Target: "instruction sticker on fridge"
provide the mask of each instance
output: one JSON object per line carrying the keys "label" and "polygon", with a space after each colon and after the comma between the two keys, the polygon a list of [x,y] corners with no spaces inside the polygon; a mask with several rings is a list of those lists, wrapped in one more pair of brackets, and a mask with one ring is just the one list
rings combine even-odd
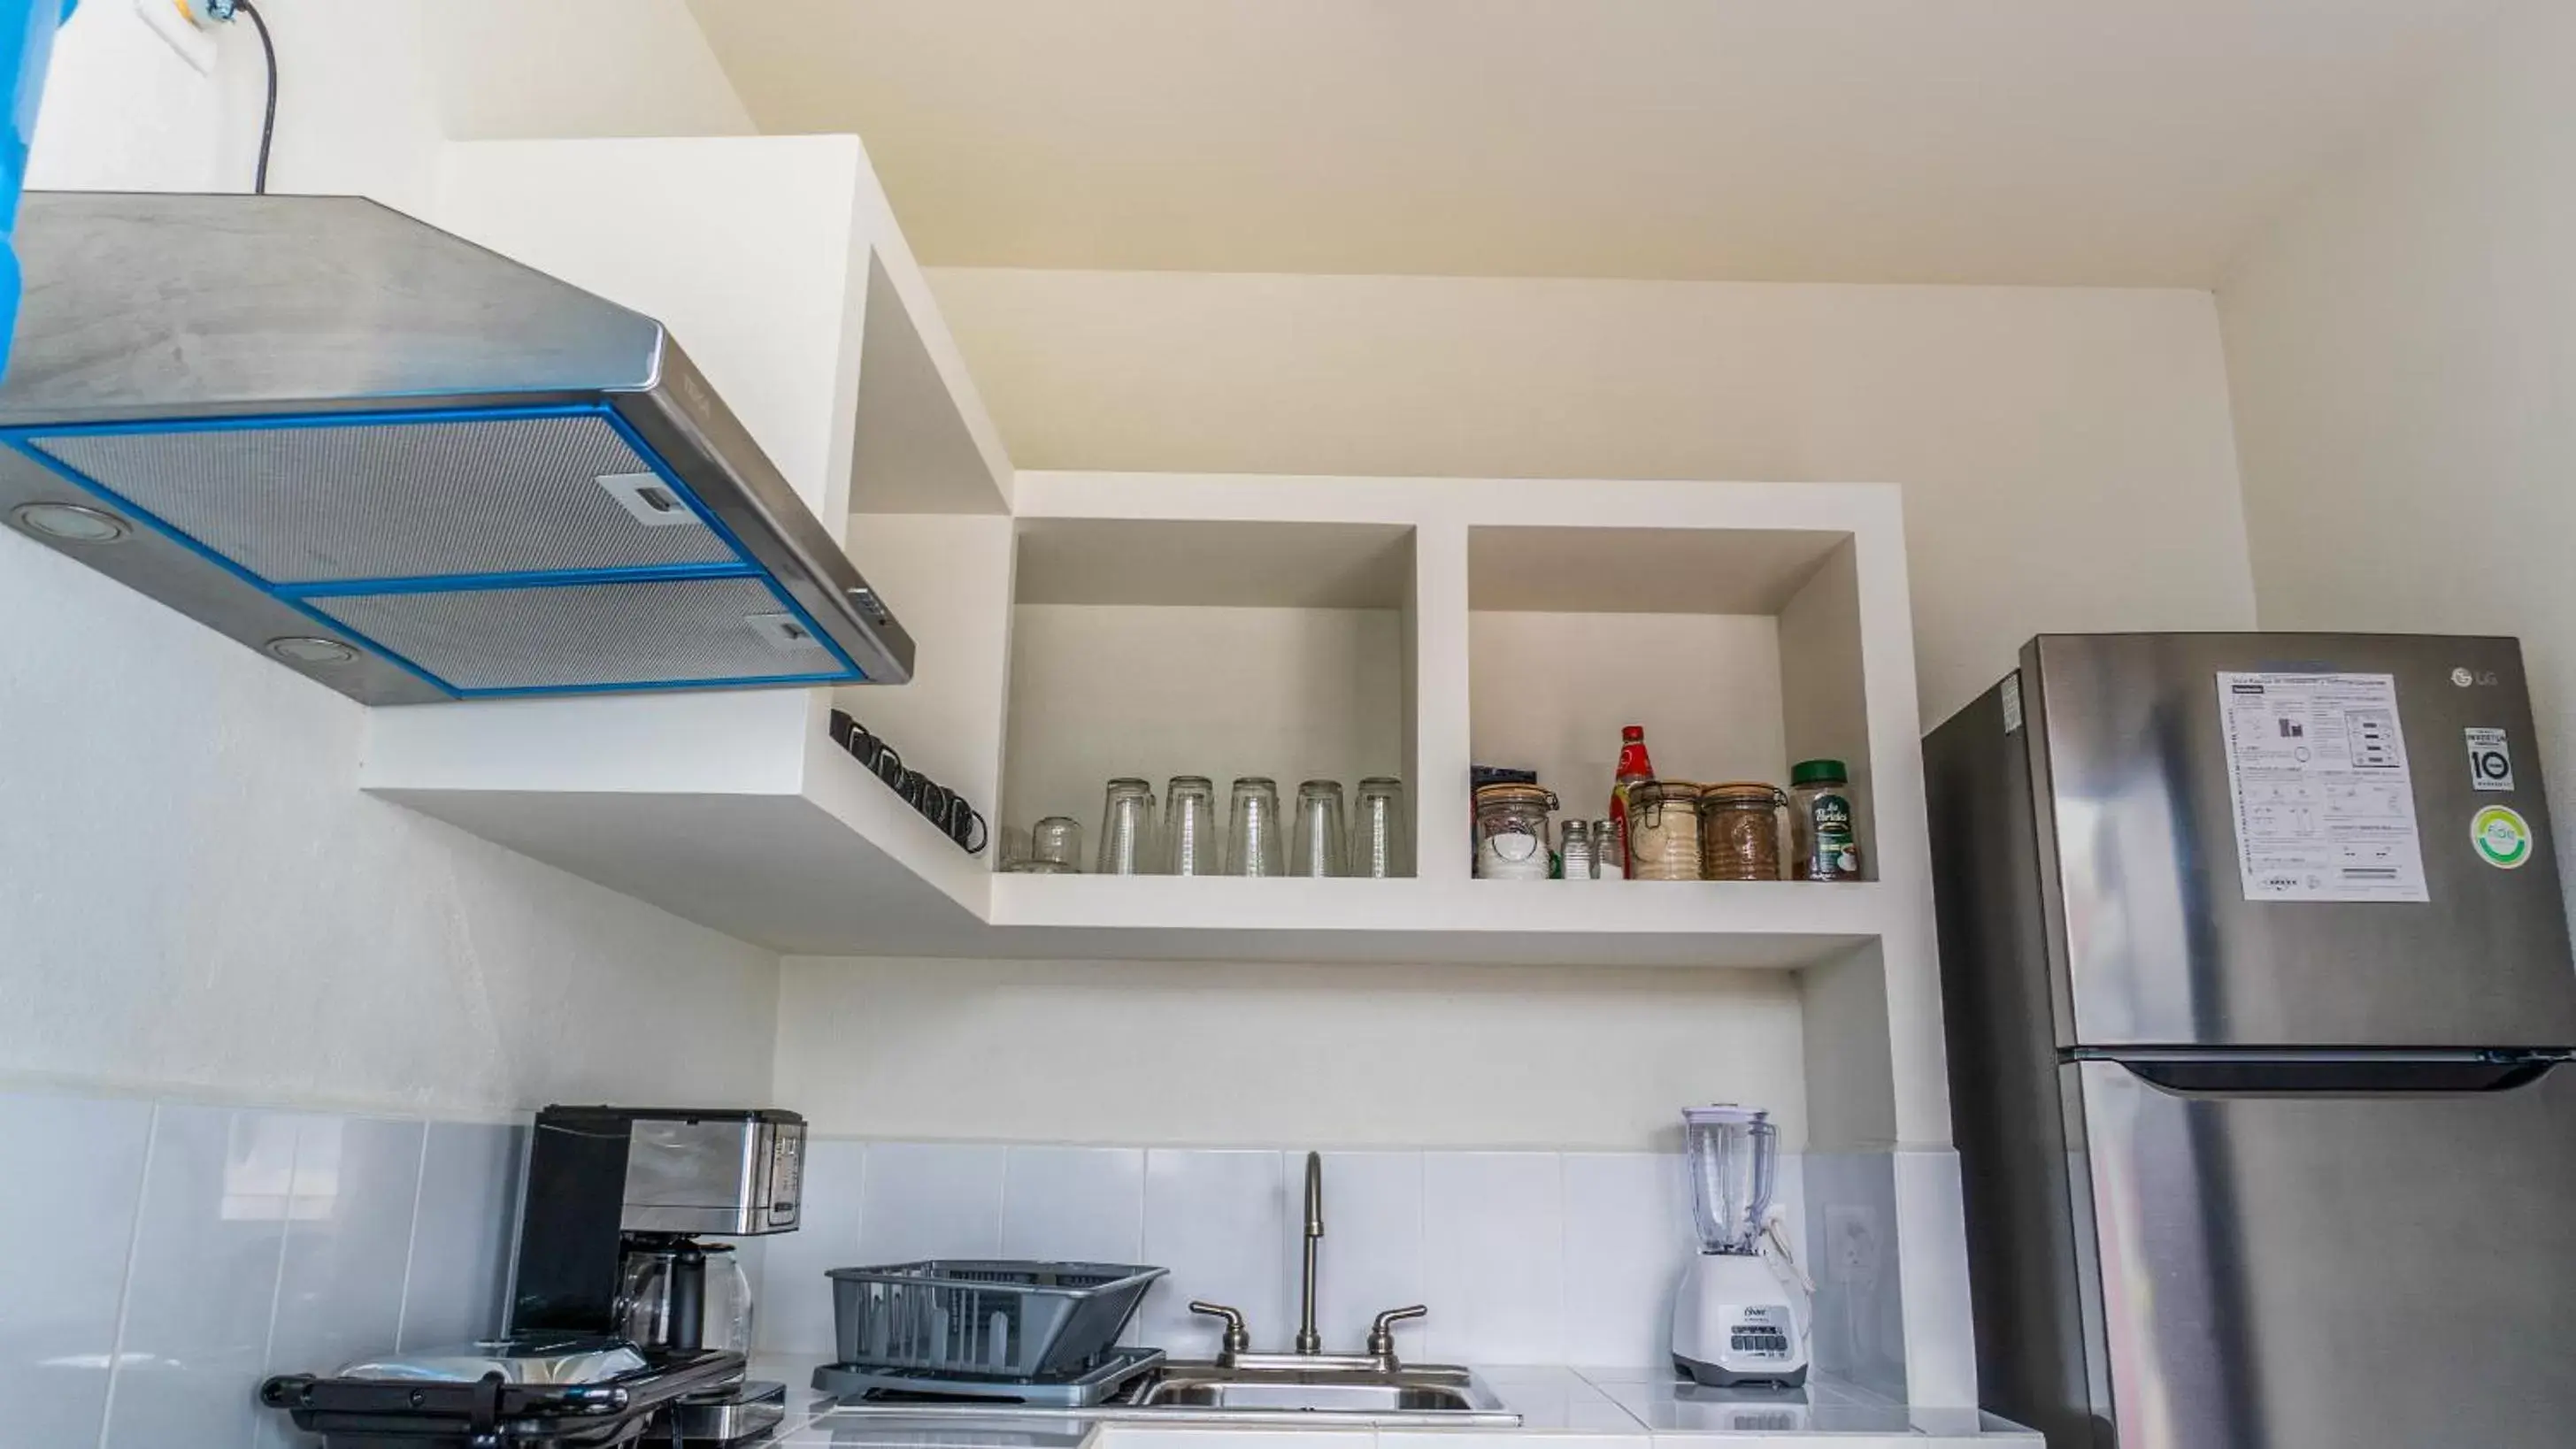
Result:
{"label": "instruction sticker on fridge", "polygon": [[2397,708],[2395,677],[2383,674],[2219,672],[2217,683],[2244,896],[2257,901],[2424,902],[2427,898],[2408,758]]}

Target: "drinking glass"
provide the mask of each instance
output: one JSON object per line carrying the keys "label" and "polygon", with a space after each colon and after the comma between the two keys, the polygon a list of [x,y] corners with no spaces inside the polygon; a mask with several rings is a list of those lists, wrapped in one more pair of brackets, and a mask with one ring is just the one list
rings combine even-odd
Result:
{"label": "drinking glass", "polygon": [[1224,859],[1225,874],[1237,876],[1278,876],[1285,873],[1285,854],[1278,816],[1280,803],[1275,780],[1265,777],[1236,778],[1231,787],[1230,820]]}
{"label": "drinking glass", "polygon": [[1202,876],[1216,873],[1221,865],[1219,826],[1214,810],[1212,781],[1204,776],[1173,776],[1167,790],[1165,819],[1159,843],[1158,872],[1178,876]]}
{"label": "drinking glass", "polygon": [[1344,806],[1342,785],[1332,780],[1308,780],[1300,784],[1290,854],[1292,874],[1308,877],[1337,877],[1346,874]]}
{"label": "drinking glass", "polygon": [[1384,878],[1408,876],[1412,873],[1401,780],[1391,777],[1367,777],[1358,782],[1354,804],[1351,843],[1346,862],[1350,874],[1361,877]]}
{"label": "drinking glass", "polygon": [[1063,815],[1041,818],[1032,828],[1031,860],[1060,872],[1079,872],[1082,827],[1078,820]]}
{"label": "drinking glass", "polygon": [[1152,863],[1151,835],[1154,800],[1149,783],[1141,778],[1119,777],[1107,782],[1095,872],[1104,875],[1133,875],[1145,873]]}

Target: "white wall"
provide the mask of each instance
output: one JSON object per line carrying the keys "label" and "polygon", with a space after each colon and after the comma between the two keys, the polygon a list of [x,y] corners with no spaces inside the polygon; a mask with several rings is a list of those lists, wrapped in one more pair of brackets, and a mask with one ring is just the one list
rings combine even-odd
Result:
{"label": "white wall", "polygon": [[[278,51],[280,104],[271,175],[272,190],[363,194],[419,215],[431,198],[436,147],[441,140],[548,136],[748,134],[752,125],[679,0],[270,0],[264,6]],[[212,78],[200,75],[151,32],[129,0],[90,0],[62,31],[27,180],[35,188],[243,191],[250,189],[262,106],[262,63],[256,36],[246,20],[216,29],[219,62]]]}
{"label": "white wall", "polygon": [[2219,295],[2234,395],[2260,612],[2265,627],[2496,633],[2522,636],[2572,907],[2576,899],[2576,647],[2576,217],[2576,91],[2567,81],[2576,46],[2576,7],[2539,0],[2500,25],[2435,92],[2341,162],[2243,254]]}
{"label": "white wall", "polygon": [[767,1098],[775,999],[775,958],[358,792],[356,776],[365,709],[12,532],[0,536],[0,737],[0,1074],[226,1097],[476,1113],[532,1107],[551,1099]]}
{"label": "white wall", "polygon": [[1851,286],[940,269],[932,284],[1021,468],[1899,482],[1905,486],[1922,710],[1935,724],[2010,668],[2020,642],[2038,630],[2246,628],[2254,617],[2220,342],[2209,294],[2174,290]]}
{"label": "white wall", "polygon": [[1795,979],[1781,973],[1677,970],[936,961],[789,957],[782,969],[777,1093],[828,1136],[1200,1146],[1678,1149],[1680,1104],[1737,1099],[1777,1108],[1788,1146],[1804,1142],[1802,1041]]}
{"label": "white wall", "polygon": [[[767,1100],[775,1039],[775,958],[357,792],[363,709],[12,533],[0,536],[0,798],[0,1077],[188,1096],[478,1115],[519,1111],[553,1098]],[[425,203],[441,136],[449,126],[625,129],[650,123],[694,128],[740,117],[678,4],[562,4],[535,21],[500,0],[271,0],[284,78],[275,172],[280,189],[357,190],[416,209]],[[92,0],[62,35],[33,163],[35,185],[240,189],[257,120],[257,57],[246,28],[225,35],[220,85],[201,80],[146,30],[129,2]],[[614,11],[616,79],[574,43],[577,17],[606,23]],[[551,58],[543,68],[501,44],[505,33]]]}

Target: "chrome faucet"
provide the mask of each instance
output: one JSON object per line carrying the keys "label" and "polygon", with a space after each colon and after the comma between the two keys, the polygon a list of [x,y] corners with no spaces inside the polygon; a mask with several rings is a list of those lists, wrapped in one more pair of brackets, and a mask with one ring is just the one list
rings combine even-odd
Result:
{"label": "chrome faucet", "polygon": [[1317,1325],[1316,1304],[1319,1246],[1325,1230],[1322,1215],[1321,1161],[1319,1152],[1310,1151],[1306,1158],[1304,1187],[1303,1264],[1300,1327],[1294,1342],[1295,1353],[1304,1356],[1315,1356],[1321,1354],[1322,1344]]}
{"label": "chrome faucet", "polygon": [[1292,1354],[1257,1354],[1250,1351],[1250,1336],[1243,1313],[1229,1306],[1195,1299],[1188,1304],[1192,1312],[1220,1318],[1225,1324],[1216,1364],[1228,1369],[1279,1369],[1328,1368],[1393,1373],[1401,1367],[1394,1348],[1393,1327],[1397,1322],[1427,1316],[1428,1308],[1418,1304],[1376,1314],[1363,1355],[1324,1355],[1317,1320],[1318,1247],[1325,1232],[1322,1209],[1322,1166],[1319,1152],[1308,1152],[1304,1180],[1303,1263],[1300,1321]]}

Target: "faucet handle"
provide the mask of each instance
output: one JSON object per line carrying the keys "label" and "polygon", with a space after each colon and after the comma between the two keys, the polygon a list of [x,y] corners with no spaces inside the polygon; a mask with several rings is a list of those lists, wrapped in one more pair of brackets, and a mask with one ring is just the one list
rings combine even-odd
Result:
{"label": "faucet handle", "polygon": [[1244,1315],[1237,1308],[1201,1300],[1192,1300],[1188,1305],[1190,1312],[1221,1318],[1224,1323],[1222,1342],[1223,1357],[1228,1359],[1249,1350],[1249,1336]]}
{"label": "faucet handle", "polygon": [[1419,1304],[1385,1311],[1376,1315],[1366,1346],[1367,1355],[1384,1359],[1392,1366],[1394,1356],[1393,1325],[1400,1321],[1425,1317],[1428,1312],[1427,1306]]}

